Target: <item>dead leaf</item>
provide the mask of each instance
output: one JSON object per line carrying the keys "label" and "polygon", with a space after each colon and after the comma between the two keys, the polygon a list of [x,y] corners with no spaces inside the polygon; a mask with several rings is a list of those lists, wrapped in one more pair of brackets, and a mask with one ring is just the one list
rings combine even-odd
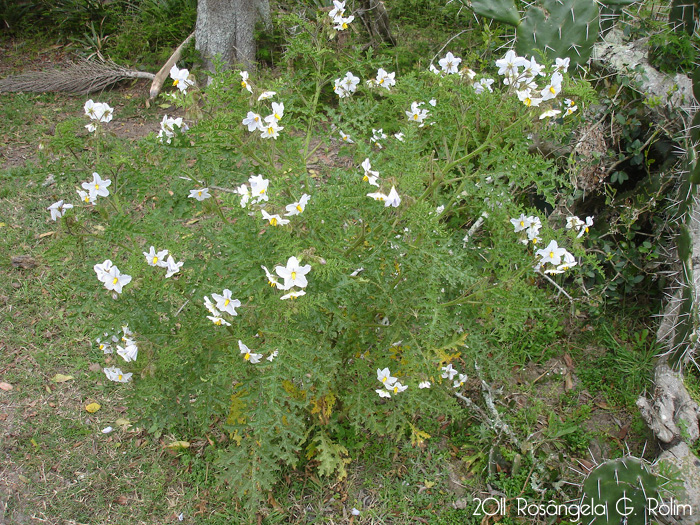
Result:
{"label": "dead leaf", "polygon": [[102,372],[102,366],[98,363],[93,363],[89,365],[89,370],[93,372]]}
{"label": "dead leaf", "polygon": [[165,448],[175,449],[173,450],[180,449],[190,448],[190,443],[187,441],[175,441],[165,446],[167,447]]}
{"label": "dead leaf", "polygon": [[115,423],[116,424],[120,426],[127,427],[131,425],[129,420],[124,418],[120,418],[116,420]]}
{"label": "dead leaf", "polygon": [[573,370],[574,368],[573,360],[572,360],[571,356],[567,353],[565,353],[563,357],[563,358],[568,369]]}
{"label": "dead leaf", "polygon": [[26,255],[22,255],[18,256],[13,256],[11,259],[11,263],[13,267],[18,268],[27,269],[31,269],[37,266],[37,262],[33,257]]}
{"label": "dead leaf", "polygon": [[58,373],[50,380],[57,383],[61,383],[69,381],[74,379],[73,376]]}
{"label": "dead leaf", "polygon": [[13,385],[10,384],[5,382],[0,382],[0,390],[8,391],[13,389]]}
{"label": "dead leaf", "polygon": [[0,421],[5,421],[7,419],[8,415],[7,413],[0,413]]}
{"label": "dead leaf", "polygon": [[619,431],[617,435],[617,436],[620,440],[624,440],[626,437],[628,433],[630,428],[631,422],[623,426]]}
{"label": "dead leaf", "polygon": [[128,504],[128,500],[126,496],[122,495],[113,500],[113,503],[116,503],[122,505],[126,505]]}
{"label": "dead leaf", "polygon": [[101,409],[101,405],[99,404],[94,402],[85,406],[85,410],[90,413],[94,413]]}
{"label": "dead leaf", "polygon": [[573,389],[574,385],[571,374],[567,371],[567,372],[564,377],[565,386],[565,390],[568,391]]}
{"label": "dead leaf", "polygon": [[37,236],[34,237],[37,239],[41,239],[49,236],[54,235],[55,232],[54,231],[50,231],[41,234]]}

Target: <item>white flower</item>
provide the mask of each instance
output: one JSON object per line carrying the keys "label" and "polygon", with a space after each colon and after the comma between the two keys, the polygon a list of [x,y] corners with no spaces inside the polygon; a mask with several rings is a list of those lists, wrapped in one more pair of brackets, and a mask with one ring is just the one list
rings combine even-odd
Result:
{"label": "white flower", "polygon": [[243,119],[242,124],[248,127],[248,132],[253,132],[257,130],[261,130],[263,129],[261,116],[249,110],[245,119]]}
{"label": "white flower", "polygon": [[542,113],[539,117],[540,120],[547,118],[549,118],[554,117],[560,114],[562,112],[559,110],[551,109]]}
{"label": "white flower", "polygon": [[563,255],[567,252],[565,248],[558,247],[557,241],[553,240],[544,248],[536,251],[536,255],[541,256],[540,264],[550,263],[555,266],[560,264]]}
{"label": "white flower", "polygon": [[272,91],[264,91],[258,98],[257,100],[260,101],[268,99],[274,97],[276,94],[276,92]]}
{"label": "white flower", "polygon": [[168,254],[168,250],[164,250],[156,252],[154,246],[151,246],[149,252],[143,252],[144,257],[145,256],[147,263],[151,266],[167,267],[167,263],[164,259]]}
{"label": "white flower", "polygon": [[439,60],[438,62],[443,71],[447,74],[454,74],[458,73],[458,67],[462,60],[461,58],[456,57],[450,52],[448,52],[445,57]]}
{"label": "white flower", "polygon": [[396,84],[395,76],[395,72],[388,73],[383,69],[379,67],[374,83],[378,86],[384,87],[388,90]]}
{"label": "white flower", "polygon": [[387,200],[387,195],[384,194],[380,192],[375,192],[373,193],[368,193],[367,196],[377,201],[383,202]]}
{"label": "white flower", "polygon": [[277,139],[279,135],[279,131],[285,129],[277,124],[276,120],[271,120],[273,121],[268,121],[260,128],[262,132],[261,133],[261,138],[270,138]]}
{"label": "white flower", "polygon": [[341,130],[339,130],[339,134],[341,138],[344,142],[351,144],[355,142],[346,134]]}
{"label": "white flower", "polygon": [[560,72],[567,73],[570,62],[570,57],[563,58],[565,59],[557,58],[555,60],[555,70],[556,72]]}
{"label": "white flower", "polygon": [[537,107],[542,102],[542,98],[534,97],[529,89],[525,90],[521,90],[516,92],[519,99],[528,107]]}
{"label": "white flower", "polygon": [[213,293],[212,297],[216,302],[216,309],[225,312],[229,313],[230,315],[237,316],[236,308],[241,306],[241,302],[237,299],[233,299],[231,290],[225,288],[222,295],[217,294]]}
{"label": "white flower", "polygon": [[397,377],[392,377],[388,367],[383,369],[377,369],[377,379],[386,386],[389,387],[393,385],[397,381]]}
{"label": "white flower", "polygon": [[87,204],[95,204],[96,200],[96,196],[95,196],[90,192],[86,192],[81,190],[77,190],[77,192],[81,200]]}
{"label": "white flower", "polygon": [[454,379],[452,378],[459,372],[453,368],[451,364],[446,365],[448,366],[442,367],[443,374],[442,372],[441,376],[442,378],[447,379],[450,381]]}
{"label": "white flower", "polygon": [[278,356],[278,350],[275,350],[265,359],[271,362]]}
{"label": "white flower", "polygon": [[509,220],[513,224],[515,233],[525,230],[530,227],[532,221],[522,213],[519,218],[513,218]]}
{"label": "white flower", "polygon": [[177,262],[173,259],[172,255],[168,255],[167,264],[167,271],[165,277],[168,278],[175,274],[179,272],[180,268],[184,265],[184,262]]}
{"label": "white flower", "polygon": [[257,175],[255,176],[251,176],[249,179],[251,198],[255,199],[255,202],[268,201],[267,189],[269,184],[269,179],[264,179],[262,175]]}
{"label": "white flower", "polygon": [[374,135],[370,138],[370,142],[375,143],[380,148],[382,148],[381,144],[379,144],[378,140],[383,140],[387,138],[387,134],[383,133],[383,129],[372,129],[372,134]]}
{"label": "white flower", "polygon": [[350,276],[354,277],[355,276],[359,275],[363,270],[364,272],[364,267],[361,267],[351,272]]}
{"label": "white flower", "polygon": [[517,56],[514,50],[509,50],[502,59],[496,60],[495,64],[499,69],[497,74],[507,76],[505,77],[515,78],[519,76],[519,67],[526,66],[529,62],[527,59]]}
{"label": "white flower", "polygon": [[236,192],[241,195],[241,199],[240,203],[241,207],[245,208],[247,204],[251,197],[250,193],[248,189],[247,185],[243,184],[237,188]]}
{"label": "white flower", "polygon": [[247,71],[242,71],[239,73],[241,77],[241,86],[247,90],[251,93],[252,93],[252,87],[247,83],[249,75]]}
{"label": "white flower", "polygon": [[429,67],[429,71],[437,75],[441,75],[441,74],[440,70],[437,69],[434,64],[431,63]]}
{"label": "white flower", "polygon": [[59,200],[47,208],[50,212],[52,220],[56,221],[56,220],[64,215],[67,209],[73,208],[73,204],[65,203],[65,205],[63,200]]}
{"label": "white flower", "polygon": [[404,133],[400,132],[395,134],[394,133],[394,137],[401,142],[404,142]]}
{"label": "white flower", "polygon": [[[94,103],[91,98],[85,103],[84,108],[86,115],[90,117],[93,120],[106,123],[112,121],[113,109],[106,103]],[[91,132],[95,131],[96,128],[92,123],[85,127]]]}
{"label": "white flower", "polygon": [[84,127],[91,133],[95,132],[97,128],[96,127],[94,124],[90,123],[84,126]]}
{"label": "white flower", "polygon": [[567,251],[562,258],[562,263],[558,265],[555,269],[548,269],[543,273],[552,274],[559,274],[564,272],[572,267],[577,265],[577,262],[572,254]]}
{"label": "white flower", "polygon": [[204,296],[204,302],[205,306],[210,313],[214,316],[217,317],[221,317],[221,313],[217,310],[215,306],[208,297],[209,296]]}
{"label": "white flower", "polygon": [[108,290],[113,291],[119,294],[122,293],[122,288],[132,281],[132,277],[126,274],[122,274],[116,266],[111,266],[104,276],[103,284]]}
{"label": "white flower", "polygon": [[94,264],[93,268],[97,275],[98,280],[104,282],[108,277],[108,273],[114,264],[108,259],[102,263]]}
{"label": "white flower", "polygon": [[107,434],[112,432],[114,427],[108,426],[101,430],[101,432],[104,434]]}
{"label": "white flower", "polygon": [[391,394],[388,391],[380,389],[376,389],[375,392],[380,396],[378,397],[387,398],[391,398]]}
{"label": "white flower", "polygon": [[541,90],[542,100],[544,101],[552,99],[556,97],[560,92],[562,88],[561,84],[563,80],[562,73],[556,72],[553,73],[549,84],[545,88]]}
{"label": "white flower", "polygon": [[335,18],[344,14],[345,6],[345,1],[335,0],[333,0],[334,8],[329,12],[329,16],[331,19]]}
{"label": "white flower", "polygon": [[334,85],[334,91],[338,94],[340,98],[348,97],[349,96],[356,91],[357,86],[360,81],[359,77],[354,76],[351,72],[347,72],[344,78],[340,79],[336,79]]}
{"label": "white flower", "polygon": [[441,205],[437,207],[435,211],[436,215],[440,215],[444,211],[445,207],[444,205]]}
{"label": "white flower", "polygon": [[238,340],[238,344],[240,349],[240,353],[243,354],[244,360],[251,362],[249,363],[257,364],[264,355],[256,353],[251,353],[251,350],[240,340]]}
{"label": "white flower", "polygon": [[458,380],[455,380],[453,384],[453,388],[458,388],[462,386],[467,379],[467,375],[465,374],[461,374],[461,372],[458,376]]}
{"label": "white flower", "polygon": [[109,190],[107,189],[111,184],[111,180],[107,179],[103,181],[100,176],[97,172],[92,172],[93,180],[89,182],[84,182],[80,185],[91,194],[91,200],[96,200],[97,196],[105,197],[109,195]]}
{"label": "white flower", "polygon": [[431,382],[429,381],[423,381],[419,383],[419,389],[427,389],[431,388]]}
{"label": "white flower", "polygon": [[311,270],[311,266],[309,265],[300,266],[298,259],[294,256],[289,258],[285,267],[281,266],[275,266],[275,272],[284,279],[284,285],[278,285],[278,287],[283,290],[288,290],[293,287],[305,288],[308,284],[305,275]]}
{"label": "white flower", "polygon": [[290,204],[285,206],[287,212],[284,216],[292,216],[301,214],[304,210],[306,205],[310,199],[310,195],[307,194],[303,194],[299,201]]}
{"label": "white flower", "polygon": [[[110,343],[108,342],[102,342],[100,337],[95,340],[98,344],[98,349],[103,351],[104,354],[108,354],[113,353],[113,350]],[[106,336],[109,334],[105,333],[104,335]]]}
{"label": "white flower", "polygon": [[95,120],[97,119],[95,108],[95,104],[93,100],[89,99],[90,100],[87,100],[84,106],[84,110],[86,115],[92,119]]}
{"label": "white flower", "polygon": [[474,84],[474,89],[477,94],[480,94],[487,90],[492,93],[493,92],[492,85],[495,82],[494,79],[488,78],[481,78],[478,82]]}
{"label": "white flower", "polygon": [[360,511],[357,509],[353,507],[352,511],[351,509],[351,514],[354,516],[356,516],[360,514]]}
{"label": "white flower", "polygon": [[272,114],[264,119],[268,122],[273,119],[277,120],[281,120],[284,114],[284,103],[280,103],[272,102]]}
{"label": "white flower", "polygon": [[265,272],[268,282],[268,284],[272,287],[279,287],[279,282],[275,276],[264,266],[261,266],[262,268]]}
{"label": "white flower", "polygon": [[473,80],[476,76],[476,72],[475,72],[471,69],[470,68],[466,66],[459,70],[459,74],[462,78],[466,76],[469,80]]}
{"label": "white flower", "polygon": [[199,201],[202,201],[206,199],[211,197],[210,193],[208,188],[202,188],[200,189],[194,189],[190,190],[190,195],[189,193],[188,198],[194,198]]}
{"label": "white flower", "polygon": [[170,71],[170,76],[173,80],[173,85],[177,87],[183,94],[186,93],[187,88],[194,85],[194,81],[189,78],[191,73],[186,69],[178,69],[176,65],[173,65]]}
{"label": "white flower", "polygon": [[134,361],[137,359],[138,351],[138,347],[134,344],[129,344],[124,347],[117,345],[117,354],[121,356],[126,362]]}
{"label": "white flower", "polygon": [[407,385],[404,385],[397,381],[392,384],[394,385],[389,385],[385,384],[385,388],[391,391],[395,394],[405,391],[408,387]]}
{"label": "white flower", "polygon": [[401,204],[401,199],[396,191],[393,185],[385,201],[385,207],[397,207]]}
{"label": "white flower", "polygon": [[263,209],[261,212],[264,219],[268,221],[270,225],[275,226],[282,226],[288,224],[290,221],[281,217],[277,214],[271,215]]}
{"label": "white flower", "polygon": [[370,185],[379,186],[377,181],[379,173],[378,171],[371,171],[371,164],[369,158],[366,158],[361,165],[364,171],[363,180],[369,182]]}
{"label": "white flower", "polygon": [[221,315],[215,315],[211,316],[207,316],[207,318],[211,320],[215,325],[220,326],[231,326],[231,324],[220,316]]}
{"label": "white flower", "polygon": [[565,99],[564,102],[566,108],[564,117],[565,116],[567,116],[571,114],[577,110],[577,107],[571,99]]}
{"label": "white flower", "polygon": [[113,367],[105,368],[104,367],[103,371],[108,379],[112,381],[125,383],[130,381],[133,373],[124,374],[119,368]]}
{"label": "white flower", "polygon": [[423,104],[418,102],[413,102],[411,105],[410,111],[405,111],[405,113],[410,120],[415,122],[422,123],[427,117],[429,113],[427,109],[420,109],[419,105]]}
{"label": "white flower", "polygon": [[535,57],[531,57],[531,59],[524,64],[524,69],[522,74],[525,78],[530,80],[534,80],[536,76],[544,76],[544,66],[537,63]]}
{"label": "white flower", "polygon": [[189,129],[187,125],[183,121],[182,117],[174,118],[167,117],[165,114],[161,122],[161,129],[158,134],[158,137],[162,143],[163,141],[163,137],[167,138],[166,143],[170,144],[172,139],[175,135],[175,126],[182,132],[183,132]]}
{"label": "white flower", "polygon": [[334,27],[337,31],[340,31],[348,29],[348,24],[354,20],[354,16],[350,15],[349,17],[337,16],[333,19]]}
{"label": "white flower", "polygon": [[580,238],[584,233],[588,233],[589,231],[589,227],[593,225],[593,218],[592,216],[588,216],[585,222],[582,226],[577,237]]}
{"label": "white flower", "polygon": [[581,219],[576,216],[568,216],[567,219],[566,225],[566,229],[572,229],[572,228],[577,230],[581,229],[579,228],[584,225],[584,223]]}
{"label": "white flower", "polygon": [[284,295],[280,298],[281,300],[294,299],[295,299],[302,296],[306,294],[306,292],[302,290],[293,290],[288,293]]}

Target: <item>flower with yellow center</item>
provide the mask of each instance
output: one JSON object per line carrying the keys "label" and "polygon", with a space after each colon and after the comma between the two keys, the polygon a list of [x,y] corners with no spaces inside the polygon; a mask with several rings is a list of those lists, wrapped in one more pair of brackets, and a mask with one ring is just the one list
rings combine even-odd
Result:
{"label": "flower with yellow center", "polygon": [[147,263],[151,266],[156,266],[166,268],[167,266],[167,262],[165,258],[168,254],[168,250],[163,250],[156,252],[154,246],[151,246],[149,252],[142,252],[146,259]]}
{"label": "flower with yellow center", "polygon": [[238,340],[238,344],[240,349],[240,353],[243,354],[244,360],[249,362],[253,364],[257,364],[263,356],[263,354],[254,353],[240,340]]}
{"label": "flower with yellow center", "polygon": [[262,215],[265,220],[269,221],[269,224],[273,226],[280,226],[288,224],[290,221],[281,217],[277,214],[272,215],[268,214],[265,210],[261,210]]}
{"label": "flower with yellow center", "polygon": [[293,203],[285,206],[287,213],[285,213],[285,216],[290,216],[297,215],[301,214],[304,210],[307,204],[310,199],[310,195],[307,194],[303,194],[299,201]]}
{"label": "flower with yellow center", "polygon": [[236,308],[241,306],[241,302],[237,299],[233,299],[231,290],[225,288],[222,295],[216,294],[212,294],[212,298],[216,301],[216,309],[220,310],[220,311],[229,313],[230,315],[237,316]]}
{"label": "flower with yellow center", "polygon": [[288,260],[286,267],[280,266],[275,266],[275,273],[284,279],[284,284],[277,287],[283,290],[288,290],[294,287],[305,288],[308,283],[305,275],[311,270],[311,266],[309,265],[300,266],[298,259],[292,255]]}

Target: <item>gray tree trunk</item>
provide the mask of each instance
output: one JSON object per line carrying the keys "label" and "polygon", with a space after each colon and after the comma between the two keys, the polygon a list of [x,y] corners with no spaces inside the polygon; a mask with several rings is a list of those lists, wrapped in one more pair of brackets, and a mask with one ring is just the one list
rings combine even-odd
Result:
{"label": "gray tree trunk", "polygon": [[210,71],[214,71],[214,57],[219,56],[226,68],[230,67],[235,64],[242,64],[246,69],[254,68],[256,47],[254,37],[254,31],[256,20],[260,17],[267,23],[269,19],[269,0],[199,0],[197,10],[197,17],[195,34],[196,42],[196,48],[202,55],[204,62],[204,68]]}

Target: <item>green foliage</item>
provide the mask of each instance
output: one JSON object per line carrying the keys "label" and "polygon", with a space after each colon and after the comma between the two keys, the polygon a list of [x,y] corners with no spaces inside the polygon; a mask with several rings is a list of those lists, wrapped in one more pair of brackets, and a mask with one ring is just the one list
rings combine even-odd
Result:
{"label": "green foliage", "polygon": [[694,70],[696,57],[697,56],[696,47],[693,43],[690,36],[684,32],[679,33],[675,33],[671,31],[666,31],[651,36],[649,40],[649,62],[657,69],[666,73],[671,74],[690,72]]}
{"label": "green foliage", "polygon": [[[568,190],[568,182],[552,162],[530,152],[529,133],[552,138],[566,133],[567,120],[550,124],[519,101],[510,89],[476,92],[469,78],[426,71],[405,72],[391,91],[361,83],[353,96],[339,98],[332,85],[348,70],[367,80],[385,63],[358,45],[328,40],[328,16],[313,22],[290,15],[284,74],[281,79],[248,78],[252,94],[242,87],[238,71],[218,73],[203,97],[196,89],[174,99],[190,113],[199,115],[189,131],[164,144],[153,138],[134,145],[123,144],[102,130],[86,138],[75,120],[58,127],[50,147],[78,153],[89,146],[91,152],[61,189],[83,180],[94,170],[111,179],[110,196],[73,210],[63,219],[67,233],[56,240],[53,256],[76,251],[85,262],[75,286],[74,315],[93,314],[91,339],[127,324],[138,344],[138,359],[123,365],[133,376],[130,399],[144,427],[156,435],[210,435],[220,479],[250,516],[277,482],[283,469],[307,464],[326,477],[344,478],[357,435],[385,436],[422,445],[432,433],[422,420],[436,411],[456,420],[461,412],[452,393],[455,387],[441,377],[441,368],[450,363],[462,370],[491,351],[502,355],[501,344],[532,323],[540,345],[551,341],[557,332],[548,292],[531,269],[538,258],[530,241],[521,244],[510,220],[525,212],[542,217],[541,239],[572,245],[570,232],[552,230],[541,211],[524,208],[532,195],[552,205]],[[279,139],[265,139],[240,124],[249,110],[266,116],[271,102],[257,97],[270,88],[285,105]],[[293,256],[310,269],[302,297],[280,300],[290,290],[267,286],[263,265],[281,282],[283,269]],[[97,280],[92,266],[108,258],[133,280],[113,299]],[[164,269],[147,265],[142,254],[152,246],[185,263],[182,270],[165,279]],[[241,302],[236,315],[215,313],[205,303],[226,288]],[[389,400],[378,395],[377,369],[388,368],[408,390],[393,389]],[[269,180],[267,189],[242,203],[240,186],[252,186],[251,175]],[[366,158],[381,175],[376,188],[364,181],[360,165]],[[310,194],[309,203],[284,226],[285,206]],[[214,197],[200,202],[186,196],[192,188],[209,188]],[[428,113],[424,121],[406,115],[417,101]],[[402,197],[398,206],[385,206],[391,187]],[[388,136],[372,143],[373,131],[381,127]],[[376,190],[386,195],[379,202],[367,196]],[[535,352],[520,340],[524,356]],[[417,387],[423,380],[432,382],[430,390]],[[340,129],[355,142],[342,143]],[[280,217],[262,220],[262,212]]]}

